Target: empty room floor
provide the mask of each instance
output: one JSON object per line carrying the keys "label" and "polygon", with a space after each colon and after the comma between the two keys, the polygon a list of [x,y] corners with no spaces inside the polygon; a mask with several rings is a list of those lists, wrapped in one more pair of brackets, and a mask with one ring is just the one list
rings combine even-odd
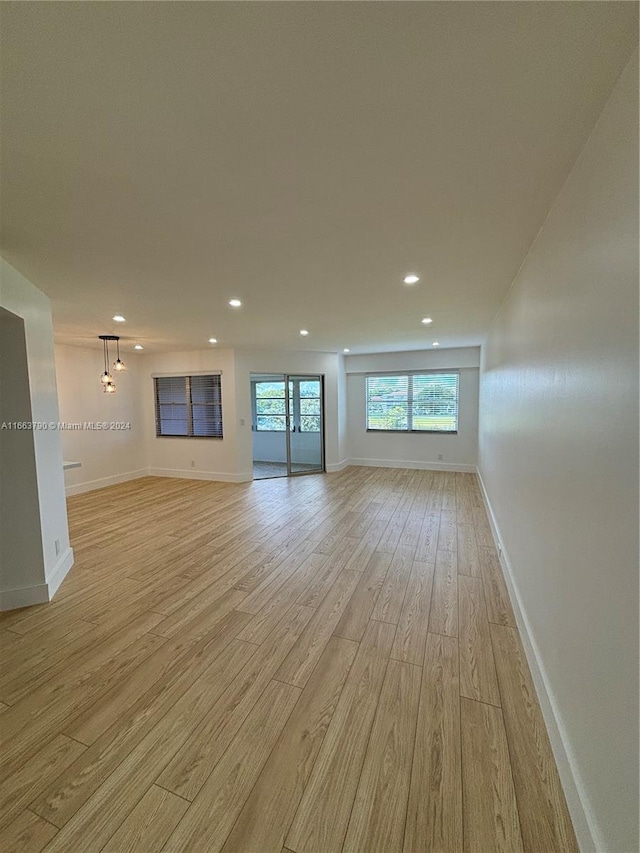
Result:
{"label": "empty room floor", "polygon": [[287,462],[277,462],[254,460],[253,465],[253,479],[264,479],[288,476],[287,466]]}
{"label": "empty room floor", "polygon": [[[253,465],[253,480],[288,476],[287,463],[283,462],[260,461],[254,460]],[[307,472],[319,472],[319,465],[296,462],[292,462],[292,474],[303,474]]]}
{"label": "empty room floor", "polygon": [[149,477],[69,499],[69,519],[76,564],[52,603],[1,615],[0,727],[3,755],[0,789],[0,850],[102,853],[193,851],[236,853],[328,852],[561,853],[578,849],[474,475],[352,467],[342,473],[237,485]]}

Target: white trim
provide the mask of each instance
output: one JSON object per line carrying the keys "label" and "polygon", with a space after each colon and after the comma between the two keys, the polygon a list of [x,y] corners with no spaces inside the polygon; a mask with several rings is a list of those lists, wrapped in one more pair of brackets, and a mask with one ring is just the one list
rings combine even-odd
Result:
{"label": "white trim", "polygon": [[37,585],[9,590],[0,591],[0,611],[5,611],[18,609],[39,604],[46,603],[49,601],[49,588],[47,583]]}
{"label": "white trim", "polygon": [[476,470],[493,537],[495,541],[517,624],[548,733],[557,767],[580,850],[584,853],[593,853],[604,850],[606,846],[601,838],[589,804],[584,785],[550,685],[544,664],[531,630],[524,605],[518,589],[508,556],[505,550],[502,537],[479,469]]}
{"label": "white trim", "polygon": [[152,373],[150,378],[182,378],[196,376],[208,376],[213,375],[220,376],[224,373],[220,370],[204,370],[196,371],[191,370],[187,371],[172,372],[156,373]]}
{"label": "white trim", "polygon": [[352,463],[350,459],[344,459],[337,463],[328,463],[324,466],[327,473],[336,473],[341,471],[350,466]]}
{"label": "white trim", "polygon": [[199,471],[191,469],[174,469],[150,468],[145,472],[144,476],[152,476],[167,477],[185,479],[191,479],[217,481],[235,483],[242,483],[252,479],[252,475],[221,472],[215,472]]}
{"label": "white trim", "polygon": [[425,368],[436,370],[453,368],[460,369],[478,369],[480,364],[480,346],[448,348],[444,346],[434,349],[405,351],[399,352],[392,351],[384,352],[377,351],[362,353],[352,353],[344,355],[345,371],[347,375],[356,375],[379,371],[400,373],[407,370],[414,370],[419,372]]}
{"label": "white trim", "polygon": [[127,472],[77,484],[66,486],[65,490],[66,496],[71,496],[98,489],[147,476],[149,475],[148,469],[145,468],[134,471]]}
{"label": "white trim", "polygon": [[49,601],[53,598],[63,580],[73,565],[74,561],[74,556],[72,548],[69,546],[59,560],[51,575],[47,581],[49,596]]}
{"label": "white trim", "polygon": [[377,459],[357,458],[353,458],[349,460],[349,464],[354,466],[375,467],[384,467],[404,469],[416,469],[455,472],[476,473],[476,465],[442,462],[433,462]]}
{"label": "white trim", "polygon": [[403,370],[372,370],[364,372],[365,378],[374,378],[382,376],[418,376],[431,374],[440,375],[459,375],[461,369],[457,367],[449,369],[439,368],[411,369]]}

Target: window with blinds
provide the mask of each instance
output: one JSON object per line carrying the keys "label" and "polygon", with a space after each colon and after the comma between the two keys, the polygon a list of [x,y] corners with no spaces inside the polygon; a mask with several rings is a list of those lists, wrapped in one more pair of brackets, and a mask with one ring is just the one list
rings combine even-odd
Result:
{"label": "window with blinds", "polygon": [[221,375],[197,375],[195,376],[177,376],[155,377],[156,433],[157,437],[168,436],[214,438],[223,438],[221,387]]}
{"label": "window with blinds", "polygon": [[398,375],[371,375],[366,377],[366,430],[371,431],[433,432],[454,433],[458,432],[458,410],[459,376],[457,372],[442,373],[410,373]]}

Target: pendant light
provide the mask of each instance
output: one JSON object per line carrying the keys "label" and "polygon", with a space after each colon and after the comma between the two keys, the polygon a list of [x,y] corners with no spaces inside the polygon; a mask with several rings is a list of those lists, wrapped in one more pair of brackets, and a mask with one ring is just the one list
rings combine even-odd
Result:
{"label": "pendant light", "polygon": [[111,335],[99,335],[99,339],[103,341],[104,371],[100,377],[100,381],[103,387],[103,392],[111,394],[116,392],[116,386],[109,371],[109,360],[108,341],[116,341],[118,345],[118,362],[123,366],[115,369],[121,370],[126,368],[119,358],[119,337]]}
{"label": "pendant light", "polygon": [[124,363],[120,358],[119,347],[119,337],[116,337],[117,356],[117,360],[113,363],[114,370],[119,372],[121,371],[125,371],[126,367]]}

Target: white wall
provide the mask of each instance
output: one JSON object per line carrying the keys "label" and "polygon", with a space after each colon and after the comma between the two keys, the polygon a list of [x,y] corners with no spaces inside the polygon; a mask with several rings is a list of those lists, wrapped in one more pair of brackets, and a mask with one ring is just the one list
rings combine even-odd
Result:
{"label": "white wall", "polygon": [[253,431],[252,439],[253,459],[257,461],[282,462],[286,462],[287,458],[286,439],[286,432],[257,431]]}
{"label": "white wall", "polygon": [[532,659],[574,821],[584,849],[625,853],[638,849],[638,128],[637,53],[624,73],[571,174],[556,201],[494,323],[483,351],[480,414],[479,466],[502,542]]}
{"label": "white wall", "polygon": [[235,350],[235,370],[238,434],[238,476],[245,480],[252,479],[252,462],[253,458],[251,420],[251,392],[250,381],[251,373],[276,374],[319,374],[325,377],[325,462],[327,471],[338,470],[341,462],[338,433],[338,386],[339,356],[333,353],[261,351],[257,350]]}
{"label": "white wall", "polygon": [[[99,381],[104,368],[102,350],[56,345],[55,350],[56,370],[61,421],[74,424],[105,423],[129,423],[131,428],[100,430],[66,430],[61,433],[64,460],[82,463],[81,467],[65,471],[67,494],[74,494],[146,475],[147,468],[141,387],[142,371],[142,357],[137,353],[121,351],[121,359],[126,363],[127,371],[113,374],[117,389],[116,394],[105,394]],[[110,353],[110,370],[116,354]]]}
{"label": "white wall", "polygon": [[[8,565],[4,548],[0,579],[0,610],[47,601],[55,592],[73,563],[73,553],[69,544],[60,434],[57,429],[47,428],[32,431],[32,446],[23,439],[16,439],[16,445],[8,434],[2,437],[2,493],[10,495],[17,471],[6,456],[15,452],[18,456],[28,450],[32,462],[25,461],[24,474],[28,476],[29,466],[35,462],[39,523],[32,508],[25,516],[21,512],[19,502],[3,501],[3,530],[13,526],[30,525],[24,532],[38,542],[38,564],[35,568],[26,549],[12,549]],[[32,421],[50,425],[59,422],[58,403],[54,364],[52,315],[49,299],[14,269],[0,258],[0,307],[23,320],[29,386],[28,390]],[[18,395],[11,393],[8,399],[18,401]],[[2,378],[6,388],[6,373]]]}
{"label": "white wall", "polygon": [[[254,461],[287,462],[286,433],[273,431],[253,431],[252,436],[253,457]],[[312,464],[319,467],[321,456],[320,446],[322,437],[316,432],[306,432],[302,433],[297,431],[291,435],[291,449],[292,463]]]}
{"label": "white wall", "polygon": [[[238,477],[236,398],[234,372],[234,355],[231,349],[213,348],[188,352],[143,355],[143,361],[139,376],[146,444],[146,461],[151,475],[219,480],[235,482],[245,478]],[[223,439],[200,438],[155,437],[155,407],[153,374],[188,375],[192,372],[200,372],[221,371],[223,422]],[[249,415],[248,426],[250,436],[251,419]]]}
{"label": "white wall", "polygon": [[44,585],[46,581],[41,537],[40,530],[38,487],[33,429],[11,429],[13,423],[30,423],[32,419],[24,320],[0,308],[0,449],[1,471],[0,504],[0,592]]}
{"label": "white wall", "polygon": [[[325,376],[325,451],[328,470],[339,468],[338,419],[338,368],[341,358],[334,354],[313,353],[241,351],[219,348],[178,353],[152,354],[126,354],[127,372],[116,378],[118,392],[107,396],[100,390],[98,378],[102,370],[101,351],[59,345],[56,355],[61,399],[62,421],[73,422],[114,420],[131,422],[131,431],[103,434],[96,431],[68,431],[63,434],[65,459],[82,462],[82,468],[67,471],[68,493],[72,494],[145,474],[242,482],[252,479],[252,447],[250,373],[318,373]],[[184,374],[207,371],[221,371],[224,439],[220,440],[155,437],[154,374]],[[243,411],[237,409],[236,396],[239,392]],[[306,461],[298,452],[298,461]],[[270,459],[270,455],[261,454],[261,458]]]}
{"label": "white wall", "polygon": [[[477,458],[478,379],[479,348],[465,348],[461,349],[417,351],[405,353],[385,353],[349,356],[345,359],[347,376],[347,411],[349,455],[351,464],[362,465],[475,471]],[[459,429],[456,435],[425,433],[397,434],[366,432],[366,402],[365,373],[410,370],[442,369],[460,369],[459,397]]]}
{"label": "white wall", "polygon": [[410,351],[360,354],[348,355],[344,358],[346,374],[400,371],[405,370],[465,368],[478,368],[480,364],[480,347],[465,347],[461,348],[446,348]]}
{"label": "white wall", "polygon": [[338,359],[337,384],[338,440],[338,457],[342,465],[349,459],[349,453],[348,416],[347,380],[345,358],[339,354]]}

